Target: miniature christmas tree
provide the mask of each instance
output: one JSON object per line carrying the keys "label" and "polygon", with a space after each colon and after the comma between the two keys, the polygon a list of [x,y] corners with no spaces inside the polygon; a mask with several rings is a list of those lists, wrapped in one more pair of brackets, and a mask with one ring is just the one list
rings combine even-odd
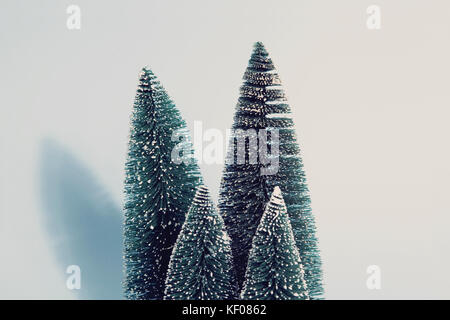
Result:
{"label": "miniature christmas tree", "polygon": [[[185,161],[172,161],[172,152],[178,143],[188,145],[190,140],[186,126],[174,104],[151,71],[145,67],[141,73],[132,115],[128,157],[126,164],[125,195],[124,257],[125,261],[125,276],[124,283],[125,297],[129,299],[163,299],[164,284],[171,253],[191,202],[194,196],[196,187],[202,182],[197,163],[192,159],[193,149],[183,155]],[[176,132],[182,142],[172,141],[172,136]]]}
{"label": "miniature christmas tree", "polygon": [[253,240],[252,248],[250,252],[244,284],[241,296],[242,299],[256,300],[304,300],[309,299],[309,295],[304,277],[304,272],[299,253],[297,248],[284,201],[279,188],[275,187],[274,191],[261,219]]}
{"label": "miniature christmas tree", "polygon": [[198,189],[175,246],[170,262],[166,281],[165,300],[208,300],[231,299],[236,298],[237,290],[232,263],[230,240],[226,232],[222,218],[215,209],[209,197],[207,188],[201,185]]}
{"label": "miniature christmas tree", "polygon": [[[240,97],[236,109],[227,159],[222,178],[219,201],[219,209],[222,213],[231,241],[238,284],[242,286],[252,239],[274,186],[279,186],[283,192],[296,243],[304,266],[305,278],[312,298],[319,297],[323,294],[321,262],[316,235],[316,228],[310,205],[310,198],[299,147],[297,143],[293,122],[290,116],[290,109],[281,86],[281,82],[270,57],[262,44],[258,42],[255,46],[246,71]],[[237,151],[239,147],[239,140],[252,130],[258,132],[256,144],[252,145],[249,140],[245,142],[245,162],[239,163]],[[260,157],[262,148],[267,148],[271,153],[272,158],[277,160],[275,170],[264,172],[267,167]],[[271,132],[266,144],[259,134],[265,130]],[[258,160],[255,164],[250,159],[258,155]],[[273,138],[272,133],[278,132],[278,139]]]}

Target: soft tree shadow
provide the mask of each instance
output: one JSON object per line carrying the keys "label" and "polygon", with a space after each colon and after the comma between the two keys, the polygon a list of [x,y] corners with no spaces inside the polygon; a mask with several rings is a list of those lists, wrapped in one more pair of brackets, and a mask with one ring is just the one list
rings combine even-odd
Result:
{"label": "soft tree shadow", "polygon": [[68,265],[78,265],[81,270],[81,289],[75,291],[80,299],[122,299],[122,213],[120,208],[111,198],[97,180],[92,172],[62,146],[53,140],[45,140],[41,145],[40,161],[39,165],[41,198],[43,206],[43,220],[47,230],[52,248],[64,274]]}

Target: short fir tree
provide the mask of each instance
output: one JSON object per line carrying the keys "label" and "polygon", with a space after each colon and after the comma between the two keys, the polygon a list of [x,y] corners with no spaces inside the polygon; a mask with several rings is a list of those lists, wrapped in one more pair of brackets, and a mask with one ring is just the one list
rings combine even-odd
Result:
{"label": "short fir tree", "polygon": [[274,191],[262,217],[254,237],[251,250],[249,256],[243,289],[241,293],[241,298],[251,300],[305,300],[309,299],[309,295],[304,277],[304,272],[299,253],[297,248],[284,201],[279,188],[275,187]]}
{"label": "short fir tree", "polygon": [[237,295],[237,288],[232,263],[230,240],[226,232],[222,218],[210,200],[208,190],[200,185],[190,208],[171,257],[166,281],[165,300],[211,300],[234,299]]}
{"label": "short fir tree", "polygon": [[[124,252],[125,268],[124,290],[126,299],[163,299],[165,279],[171,253],[176,240],[185,218],[186,213],[195,194],[195,189],[202,182],[197,164],[192,159],[178,164],[171,159],[171,155],[177,143],[171,139],[175,130],[183,139],[181,143],[189,145],[189,135],[184,121],[173,103],[150,69],[144,68],[141,72],[131,120],[131,129],[128,154],[126,165],[125,192]],[[186,160],[192,157],[193,152],[191,148],[184,156]]]}
{"label": "short fir tree", "polygon": [[[241,95],[237,104],[232,128],[234,133],[231,137],[227,159],[221,183],[219,202],[219,209],[222,213],[229,234],[232,240],[232,247],[238,284],[242,286],[252,240],[271,192],[275,186],[279,186],[285,195],[285,200],[296,243],[301,255],[305,271],[305,278],[312,298],[320,298],[323,292],[321,262],[316,235],[316,228],[310,205],[310,198],[299,147],[297,143],[293,122],[290,116],[291,111],[282,89],[280,80],[272,61],[262,43],[258,42],[255,46],[246,71],[244,75],[244,83],[241,88]],[[243,164],[236,163],[237,139],[239,130],[270,130],[277,129],[279,133],[279,162],[278,171],[274,174],[264,175],[260,173],[265,164],[259,159],[256,164],[251,164],[249,153]],[[247,152],[251,149],[247,143]],[[276,145],[269,140],[269,144]],[[258,136],[258,149],[260,145]]]}

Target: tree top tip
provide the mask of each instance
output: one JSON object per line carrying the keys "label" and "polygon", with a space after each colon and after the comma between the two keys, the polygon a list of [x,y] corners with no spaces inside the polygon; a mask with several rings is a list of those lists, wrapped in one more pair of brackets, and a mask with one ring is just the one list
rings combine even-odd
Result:
{"label": "tree top tip", "polygon": [[141,72],[144,73],[149,74],[153,74],[152,70],[151,69],[147,64],[146,66],[142,67]]}
{"label": "tree top tip", "polygon": [[253,55],[260,55],[266,57],[264,56],[268,56],[268,53],[264,46],[262,42],[259,41],[254,44]]}
{"label": "tree top tip", "polygon": [[271,202],[275,204],[277,204],[282,205],[284,202],[282,195],[281,190],[278,186],[275,186],[275,187],[272,194],[270,201]]}
{"label": "tree top tip", "polygon": [[273,191],[273,195],[281,197],[281,188],[280,190],[279,186],[275,186]]}
{"label": "tree top tip", "polygon": [[254,47],[257,48],[264,48],[264,46],[262,42],[261,41],[257,41],[256,43],[255,41]]}

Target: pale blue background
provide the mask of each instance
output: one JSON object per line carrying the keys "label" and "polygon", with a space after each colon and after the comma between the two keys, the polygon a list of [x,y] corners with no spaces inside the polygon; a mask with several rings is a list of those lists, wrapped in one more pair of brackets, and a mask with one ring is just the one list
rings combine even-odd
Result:
{"label": "pale blue background", "polygon": [[[449,128],[450,76],[450,4],[446,1],[405,0],[372,2],[364,0],[258,1],[11,1],[0,0],[0,126],[1,130],[0,251],[0,298],[84,298],[66,289],[65,254],[74,253],[78,259],[89,259],[97,247],[76,240],[68,253],[57,246],[71,241],[58,239],[61,229],[70,235],[77,230],[103,230],[93,242],[103,248],[99,238],[117,229],[122,201],[123,164],[125,159],[129,120],[140,68],[148,64],[158,76],[190,125],[202,119],[204,128],[230,128],[242,78],[254,41],[263,41],[276,64],[293,110],[311,192],[324,264],[326,298],[448,298],[450,258],[449,211],[450,152],[448,146]],[[202,165],[203,175],[216,200],[222,165]],[[366,8],[373,3],[381,6],[382,30],[371,31],[366,28]],[[66,27],[66,8],[70,3],[81,6],[81,31],[69,31]],[[371,291],[366,288],[366,267],[373,264],[379,265],[382,272],[382,289]],[[47,224],[59,211],[62,217],[93,212],[92,224],[59,221],[59,228]],[[72,167],[62,168],[53,162],[55,153],[71,159]],[[95,295],[103,297],[118,288],[119,280]],[[96,285],[86,272],[84,289]],[[113,244],[110,255],[117,262],[117,244]],[[115,279],[114,273],[103,275]]]}

